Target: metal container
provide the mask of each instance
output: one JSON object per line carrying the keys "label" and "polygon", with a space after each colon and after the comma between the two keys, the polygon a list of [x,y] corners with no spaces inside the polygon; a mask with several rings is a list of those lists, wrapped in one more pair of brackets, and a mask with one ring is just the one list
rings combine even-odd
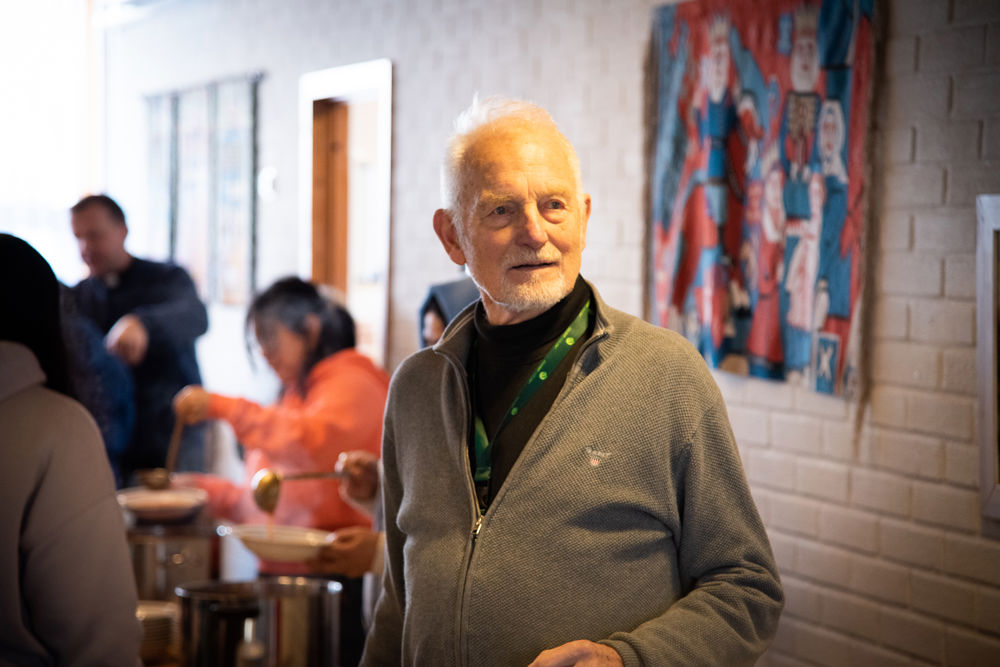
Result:
{"label": "metal container", "polygon": [[341,583],[304,577],[275,577],[243,582],[209,581],[186,584],[175,588],[181,604],[182,656],[187,667],[236,667],[241,664],[237,657],[252,642],[256,653],[263,652],[262,659],[253,663],[279,667],[337,667],[338,661]]}
{"label": "metal container", "polygon": [[147,600],[175,600],[174,591],[177,586],[194,581],[204,581],[218,576],[218,537],[213,530],[192,526],[144,526],[134,528],[128,532],[127,537],[139,599]]}

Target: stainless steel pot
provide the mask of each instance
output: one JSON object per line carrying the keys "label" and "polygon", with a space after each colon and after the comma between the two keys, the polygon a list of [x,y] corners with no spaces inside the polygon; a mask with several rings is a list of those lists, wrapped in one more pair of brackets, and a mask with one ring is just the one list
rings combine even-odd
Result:
{"label": "stainless steel pot", "polygon": [[217,537],[213,532],[197,531],[192,527],[165,527],[152,526],[130,530],[127,536],[139,599],[148,600],[173,600],[175,587],[193,581],[203,581],[218,576]]}
{"label": "stainless steel pot", "polygon": [[243,582],[208,581],[185,584],[175,588],[181,603],[182,654],[187,667],[236,667],[241,664],[236,655],[252,644],[255,651],[263,655],[253,663],[278,667],[334,667],[338,666],[340,599],[342,587],[338,582],[300,577],[275,577]]}

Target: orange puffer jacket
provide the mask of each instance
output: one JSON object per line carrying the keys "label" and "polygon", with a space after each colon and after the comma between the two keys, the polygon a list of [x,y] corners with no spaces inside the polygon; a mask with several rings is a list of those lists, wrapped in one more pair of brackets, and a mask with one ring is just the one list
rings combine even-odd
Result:
{"label": "orange puffer jacket", "polygon": [[[340,452],[360,449],[380,454],[383,414],[390,377],[368,358],[352,349],[339,352],[317,363],[306,379],[304,396],[289,388],[275,406],[265,406],[243,399],[209,394],[208,416],[229,421],[245,451],[245,480],[240,486],[219,478],[199,479],[199,485],[210,492],[210,511],[217,517],[240,523],[266,524],[267,516],[256,507],[249,491],[250,481],[258,470],[265,467],[285,474],[310,471],[332,471]],[[339,482],[334,479],[284,481],[274,516],[277,525],[294,525],[331,530],[354,525],[370,525],[369,518],[346,503],[339,494]]]}

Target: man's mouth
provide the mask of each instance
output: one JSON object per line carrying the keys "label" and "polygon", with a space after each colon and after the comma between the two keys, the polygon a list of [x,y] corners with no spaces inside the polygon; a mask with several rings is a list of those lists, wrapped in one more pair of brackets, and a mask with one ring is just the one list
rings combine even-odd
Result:
{"label": "man's mouth", "polygon": [[546,262],[534,261],[536,262],[531,262],[512,265],[509,269],[514,270],[521,270],[528,271],[552,267],[556,266],[556,262]]}

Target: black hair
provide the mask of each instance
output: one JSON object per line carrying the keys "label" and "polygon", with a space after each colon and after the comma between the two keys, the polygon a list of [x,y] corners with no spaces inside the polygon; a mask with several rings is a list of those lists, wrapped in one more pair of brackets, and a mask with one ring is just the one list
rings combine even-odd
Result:
{"label": "black hair", "polygon": [[287,277],[278,280],[254,298],[248,310],[245,325],[245,333],[249,349],[254,324],[272,318],[299,335],[306,335],[306,315],[315,315],[320,323],[320,332],[316,346],[307,358],[301,380],[303,380],[318,362],[342,350],[355,347],[356,337],[354,320],[346,309],[321,295],[315,285],[296,277]]}
{"label": "black hair", "polygon": [[22,343],[32,351],[46,377],[45,387],[75,398],[71,383],[61,320],[60,284],[47,261],[28,242],[9,234],[0,234],[0,340]]}
{"label": "black hair", "polygon": [[125,215],[121,207],[111,198],[104,194],[86,196],[69,209],[72,214],[77,214],[92,206],[98,206],[104,209],[115,222],[122,225],[126,223]]}

